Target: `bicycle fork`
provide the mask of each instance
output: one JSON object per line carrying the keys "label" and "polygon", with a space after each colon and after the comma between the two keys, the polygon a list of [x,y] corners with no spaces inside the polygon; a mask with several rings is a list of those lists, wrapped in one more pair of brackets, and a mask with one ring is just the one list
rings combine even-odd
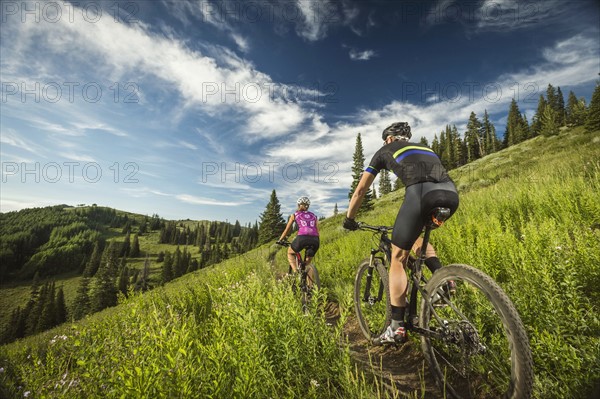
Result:
{"label": "bicycle fork", "polygon": [[375,261],[377,258],[375,255],[380,251],[373,249],[371,250],[369,266],[367,273],[365,289],[363,296],[363,301],[368,302],[372,305],[377,302],[379,302],[382,300],[384,293],[384,287],[380,280],[378,293],[376,298],[374,298],[370,295],[373,277],[373,272],[375,268]]}

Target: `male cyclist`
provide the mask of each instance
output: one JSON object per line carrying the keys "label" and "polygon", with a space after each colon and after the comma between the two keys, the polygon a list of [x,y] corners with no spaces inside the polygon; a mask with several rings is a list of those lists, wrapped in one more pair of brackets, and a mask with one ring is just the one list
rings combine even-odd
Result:
{"label": "male cyclist", "polygon": [[288,260],[295,273],[296,270],[296,257],[294,253],[306,248],[306,264],[310,264],[310,262],[319,248],[320,243],[318,227],[318,220],[315,214],[309,211],[310,201],[308,197],[302,196],[297,201],[297,211],[291,215],[285,229],[277,243],[284,241],[291,231],[294,222],[296,222],[298,229],[298,233],[288,249]]}
{"label": "male cyclist", "polygon": [[[384,169],[392,171],[402,182],[406,188],[404,200],[397,215],[392,234],[392,256],[389,274],[392,321],[380,338],[381,343],[394,342],[402,342],[406,340],[406,331],[404,321],[406,306],[407,279],[404,267],[408,259],[411,248],[420,235],[430,211],[436,207],[448,207],[454,213],[460,203],[454,183],[448,175],[439,158],[431,149],[423,144],[408,142],[412,135],[408,122],[397,122],[384,129],[382,136],[385,145],[376,152],[362,176],[350,201],[346,217],[343,223],[344,229],[355,230],[359,227],[354,218],[358,211],[365,195],[379,171]],[[442,266],[437,256],[430,256],[426,261],[427,266],[434,271]]]}

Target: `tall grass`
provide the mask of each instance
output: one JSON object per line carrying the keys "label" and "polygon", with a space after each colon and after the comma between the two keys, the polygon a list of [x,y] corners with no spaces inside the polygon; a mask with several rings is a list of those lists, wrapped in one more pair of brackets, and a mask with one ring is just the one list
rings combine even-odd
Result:
{"label": "tall grass", "polygon": [[[378,379],[373,379],[353,365],[344,338],[343,325],[352,308],[352,287],[356,266],[369,252],[371,245],[369,233],[344,231],[341,227],[343,214],[321,222],[322,246],[315,259],[324,288],[316,299],[317,305],[307,317],[291,293],[287,279],[275,279],[287,269],[285,252],[264,246],[239,257],[183,277],[153,291],[124,300],[122,304],[82,320],[0,348],[0,397],[29,397],[64,398],[97,397],[274,398],[374,398],[401,395],[397,392],[387,393]],[[589,397],[594,382],[600,380],[600,200],[600,135],[573,131],[556,138],[538,138],[478,161],[471,169],[452,172],[461,192],[461,206],[455,216],[431,236],[443,263],[469,263],[493,276],[515,302],[528,332],[535,360],[535,398]],[[404,192],[396,191],[378,200],[375,210],[360,217],[371,224],[392,224]],[[342,316],[336,325],[327,325],[323,304],[330,300],[338,301]],[[424,388],[410,397],[423,397]],[[274,257],[276,268],[267,260]]]}

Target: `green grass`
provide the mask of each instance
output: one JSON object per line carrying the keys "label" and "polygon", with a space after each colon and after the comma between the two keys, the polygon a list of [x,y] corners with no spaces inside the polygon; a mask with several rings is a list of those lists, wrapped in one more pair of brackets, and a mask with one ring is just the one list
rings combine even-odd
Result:
{"label": "green grass", "polygon": [[[321,222],[322,247],[316,257],[323,287],[319,301],[334,300],[340,303],[342,316],[338,326],[328,326],[319,307],[309,316],[304,316],[285,282],[277,282],[273,276],[287,270],[284,250],[275,253],[276,271],[267,260],[274,248],[266,245],[249,253],[183,277],[146,294],[133,296],[117,307],[0,348],[0,395],[22,397],[27,390],[35,397],[205,397],[368,398],[383,397],[382,387],[354,367],[345,346],[341,326],[352,309],[351,292],[356,265],[367,256],[372,242],[368,232],[346,232],[341,228],[342,214]],[[600,374],[600,196],[600,132],[587,133],[578,128],[550,138],[539,137],[452,172],[461,193],[461,207],[449,222],[431,235],[443,263],[469,263],[494,277],[513,300],[527,329],[534,357],[536,398],[588,397]],[[402,189],[378,199],[375,210],[359,218],[373,224],[392,224],[403,195]],[[413,392],[411,397],[423,397],[422,392]]]}

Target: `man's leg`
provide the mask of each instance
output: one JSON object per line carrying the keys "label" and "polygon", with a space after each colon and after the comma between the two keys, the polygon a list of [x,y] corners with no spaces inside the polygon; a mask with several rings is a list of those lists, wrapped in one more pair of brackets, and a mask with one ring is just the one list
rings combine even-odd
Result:
{"label": "man's leg", "polygon": [[388,342],[403,342],[406,338],[406,331],[404,327],[404,319],[406,306],[407,277],[404,269],[404,265],[408,258],[409,252],[393,245],[392,248],[392,255],[389,276],[391,311],[391,324],[382,335],[380,338],[381,343]]}
{"label": "man's leg", "polygon": [[[433,273],[442,267],[441,263],[431,243],[428,243],[427,248],[425,252],[425,263],[429,270]],[[414,244],[412,248],[413,252],[419,257],[423,241],[422,237],[418,237]]]}
{"label": "man's leg", "polygon": [[392,256],[389,275],[390,291],[390,301],[392,306],[401,307],[406,307],[407,276],[404,269],[404,265],[408,258],[409,252],[408,250],[404,250],[392,244]]}

